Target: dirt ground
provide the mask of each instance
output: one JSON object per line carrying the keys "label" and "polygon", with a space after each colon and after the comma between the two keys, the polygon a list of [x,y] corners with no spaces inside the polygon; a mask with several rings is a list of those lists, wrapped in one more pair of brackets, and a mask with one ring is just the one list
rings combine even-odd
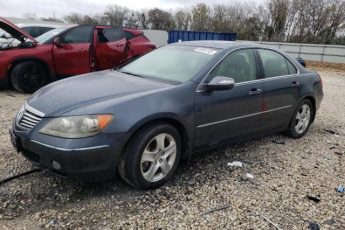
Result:
{"label": "dirt ground", "polygon": [[[318,69],[323,81],[325,96],[314,123],[305,137],[297,140],[278,134],[239,144],[213,152],[207,152],[181,164],[176,174],[168,184],[156,190],[144,191],[134,189],[119,179],[111,182],[100,184],[86,184],[66,179],[60,179],[46,172],[35,173],[0,185],[0,229],[38,229],[42,228],[61,229],[224,229],[275,229],[274,225],[282,229],[306,229],[317,226],[323,229],[345,229],[345,195],[336,191],[338,186],[345,183],[345,70],[337,71]],[[31,169],[31,164],[12,149],[8,133],[13,118],[28,96],[11,91],[0,91],[0,180]],[[241,168],[229,167],[227,162],[240,161],[245,165]],[[255,177],[249,180],[245,177],[247,172]],[[318,202],[308,198],[308,196],[318,196]]]}

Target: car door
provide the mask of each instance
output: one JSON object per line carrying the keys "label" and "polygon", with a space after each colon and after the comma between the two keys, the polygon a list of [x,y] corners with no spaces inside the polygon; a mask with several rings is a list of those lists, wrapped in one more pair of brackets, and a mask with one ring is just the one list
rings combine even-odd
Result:
{"label": "car door", "polygon": [[126,61],[127,54],[126,41],[125,33],[123,32],[122,28],[116,28],[110,27],[112,28],[97,28],[97,41],[95,50],[96,64],[96,69],[98,70],[109,69],[118,66]]}
{"label": "car door", "polygon": [[223,140],[244,135],[252,134],[261,129],[261,118],[260,114],[263,97],[262,93],[263,85],[262,81],[257,79],[258,75],[256,58],[254,49],[243,49],[231,53],[218,64],[211,72],[207,78],[206,83],[216,76],[222,76],[234,78],[235,86],[231,90],[217,91],[212,91],[198,90],[195,100],[196,102],[196,138],[195,142],[196,146],[211,144],[215,144]]}
{"label": "car door", "polygon": [[60,44],[54,44],[53,51],[54,62],[56,74],[60,76],[66,76],[82,74],[87,73],[91,71],[91,59],[90,61],[91,48],[92,34],[94,26],[79,26],[67,31],[67,32],[60,37]]}
{"label": "car door", "polygon": [[299,91],[301,88],[302,83],[299,78],[301,77],[297,73],[297,68],[285,57],[281,54],[273,50],[265,49],[258,49],[257,52],[258,52],[265,78],[264,81],[264,102],[265,112],[263,116],[262,124],[265,129],[273,129],[287,126],[291,118],[294,108],[298,101],[299,96]]}

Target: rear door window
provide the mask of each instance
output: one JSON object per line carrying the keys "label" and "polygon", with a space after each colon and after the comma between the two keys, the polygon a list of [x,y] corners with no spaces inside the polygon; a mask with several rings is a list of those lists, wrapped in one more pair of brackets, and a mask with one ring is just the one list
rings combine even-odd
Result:
{"label": "rear door window", "polygon": [[103,43],[108,42],[115,42],[124,38],[126,36],[121,28],[106,28],[98,32],[98,38],[99,42]]}
{"label": "rear door window", "polygon": [[261,58],[265,75],[266,78],[289,75],[289,74],[293,74],[298,73],[296,69],[289,60],[282,55],[277,52],[270,50],[262,49],[258,49],[258,52]]}

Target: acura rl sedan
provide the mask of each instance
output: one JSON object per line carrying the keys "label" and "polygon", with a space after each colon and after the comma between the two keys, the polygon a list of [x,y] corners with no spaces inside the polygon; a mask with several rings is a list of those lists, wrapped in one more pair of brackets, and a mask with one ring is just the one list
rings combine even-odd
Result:
{"label": "acura rl sedan", "polygon": [[189,157],[194,153],[205,151],[209,149],[262,135],[283,131],[295,139],[305,135],[314,119],[323,97],[322,82],[319,75],[302,67],[295,59],[278,50],[256,44],[249,44],[215,41],[193,41],[173,44],[160,48],[118,68],[74,77],[50,84],[38,91],[30,97],[17,114],[10,132],[12,141],[17,150],[33,163],[58,175],[86,181],[102,181],[112,179],[118,172],[123,179],[134,187],[145,189],[155,188],[166,182],[174,173],[180,161]]}

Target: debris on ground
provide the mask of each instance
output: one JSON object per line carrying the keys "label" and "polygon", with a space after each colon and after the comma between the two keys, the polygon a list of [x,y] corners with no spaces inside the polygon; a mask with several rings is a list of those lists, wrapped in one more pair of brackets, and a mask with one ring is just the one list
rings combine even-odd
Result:
{"label": "debris on ground", "polygon": [[7,93],[6,95],[12,97],[17,97],[15,95],[11,93]]}
{"label": "debris on ground", "polygon": [[239,161],[236,161],[226,164],[231,167],[242,167],[243,165],[243,163]]}
{"label": "debris on ground", "polygon": [[343,154],[343,152],[335,151],[334,153],[339,156],[342,156]]}
{"label": "debris on ground", "polygon": [[272,140],[273,143],[281,145],[285,145],[286,143],[283,141],[276,140]]}
{"label": "debris on ground", "polygon": [[4,179],[0,180],[0,185],[4,184],[11,181],[27,175],[29,175],[37,172],[41,172],[43,170],[41,169],[34,169],[32,170],[26,171],[26,172],[15,175]]}
{"label": "debris on ground", "polygon": [[320,230],[320,228],[319,224],[318,224],[315,222],[309,222],[308,229],[311,230]]}
{"label": "debris on ground", "polygon": [[333,135],[336,134],[338,133],[331,129],[323,129],[324,133],[325,132]]}
{"label": "debris on ground", "polygon": [[270,220],[270,219],[260,212],[259,212],[262,217],[273,226],[278,230],[282,230],[279,226]]}
{"label": "debris on ground", "polygon": [[231,206],[227,204],[216,208],[211,209],[203,213],[201,216],[204,216],[212,213],[218,211],[224,210],[229,208]]}
{"label": "debris on ground", "polygon": [[319,195],[307,195],[307,197],[308,199],[317,203],[321,201],[321,199]]}
{"label": "debris on ground", "polygon": [[252,174],[246,173],[246,174],[241,176],[240,179],[242,181],[248,181],[253,180],[254,176]]}
{"label": "debris on ground", "polygon": [[345,191],[345,189],[343,185],[340,185],[337,190],[339,193],[344,193]]}

